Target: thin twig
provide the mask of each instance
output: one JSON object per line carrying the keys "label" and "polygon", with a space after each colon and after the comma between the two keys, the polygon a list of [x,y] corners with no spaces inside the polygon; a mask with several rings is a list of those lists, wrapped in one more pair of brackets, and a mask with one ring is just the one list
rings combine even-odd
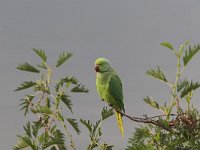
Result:
{"label": "thin twig", "polygon": [[[146,118],[150,118],[151,119],[155,118],[164,117],[168,115],[158,115],[156,116],[148,117],[145,115]],[[175,114],[170,114],[170,116],[178,116]]]}

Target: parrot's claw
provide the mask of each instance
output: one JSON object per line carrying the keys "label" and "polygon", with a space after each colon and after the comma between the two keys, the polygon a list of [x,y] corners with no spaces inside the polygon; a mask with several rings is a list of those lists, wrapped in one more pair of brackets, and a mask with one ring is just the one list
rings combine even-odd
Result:
{"label": "parrot's claw", "polygon": [[112,107],[114,106],[110,103],[107,104],[111,107]]}

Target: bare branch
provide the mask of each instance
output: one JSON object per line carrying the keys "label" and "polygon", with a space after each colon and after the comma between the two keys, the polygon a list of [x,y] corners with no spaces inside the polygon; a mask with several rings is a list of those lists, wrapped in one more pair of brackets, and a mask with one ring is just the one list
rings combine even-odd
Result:
{"label": "bare branch", "polygon": [[[121,114],[121,115],[126,117],[133,121],[138,122],[144,123],[151,124],[155,125],[167,131],[171,132],[171,130],[170,126],[167,126],[159,120],[155,120],[152,118],[159,118],[167,115],[159,115],[151,117],[144,116],[146,117],[144,118],[143,118],[131,116],[127,114],[115,109],[115,111],[116,111]],[[175,114],[170,114],[171,116],[175,116]]]}

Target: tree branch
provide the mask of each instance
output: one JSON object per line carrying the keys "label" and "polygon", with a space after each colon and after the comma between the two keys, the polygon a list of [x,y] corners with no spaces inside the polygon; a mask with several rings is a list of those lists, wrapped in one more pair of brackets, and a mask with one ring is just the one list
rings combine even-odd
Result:
{"label": "tree branch", "polygon": [[[159,115],[151,117],[149,117],[145,116],[145,118],[141,118],[128,115],[129,114],[124,113],[121,111],[115,109],[115,111],[116,111],[121,114],[121,115],[126,117],[131,120],[137,122],[152,124],[157,126],[167,131],[171,132],[171,128],[168,126],[167,126],[164,124],[159,120],[155,120],[152,118],[162,117],[167,115]],[[174,114],[169,114],[172,116],[177,116]]]}

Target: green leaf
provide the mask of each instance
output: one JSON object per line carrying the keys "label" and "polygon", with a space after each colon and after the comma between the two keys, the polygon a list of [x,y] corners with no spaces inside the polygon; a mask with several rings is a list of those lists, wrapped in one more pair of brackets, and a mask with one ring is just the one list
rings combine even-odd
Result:
{"label": "green leaf", "polygon": [[42,142],[42,148],[40,149],[45,149],[49,147],[50,146],[52,145],[48,144],[51,140],[52,138],[52,136],[49,136],[47,132],[43,132],[39,137],[38,135],[38,140],[39,140],[41,144]]}
{"label": "green leaf", "polygon": [[18,136],[18,142],[16,145],[15,144],[13,149],[16,150],[22,150],[22,149],[30,147],[32,150],[38,150],[37,146],[33,143],[29,137],[25,136],[26,137]]}
{"label": "green leaf", "polygon": [[34,109],[32,109],[33,114],[34,113],[38,113],[50,115],[52,114],[52,112],[50,108],[46,106],[38,106]]}
{"label": "green leaf", "polygon": [[167,83],[167,80],[164,74],[160,69],[161,68],[157,67],[157,70],[151,69],[147,71],[146,70],[146,74],[152,77],[165,82]]}
{"label": "green leaf", "polygon": [[33,132],[34,137],[37,137],[38,132],[40,128],[41,128],[43,123],[42,122],[41,120],[37,121],[34,121],[32,126]]}
{"label": "green leaf", "polygon": [[36,84],[34,87],[34,91],[39,91],[50,94],[50,88],[51,87],[47,86],[46,82],[48,81],[38,80],[37,79]]}
{"label": "green leaf", "polygon": [[29,138],[32,138],[31,131],[31,126],[29,120],[27,124],[25,125],[27,126],[23,126],[24,130],[25,130],[26,134]]}
{"label": "green leaf", "polygon": [[46,97],[45,101],[45,105],[50,108],[51,106],[51,99],[48,97]]}
{"label": "green leaf", "polygon": [[19,87],[16,87],[18,88],[14,91],[18,91],[26,89],[31,87],[37,84],[35,83],[37,82],[28,81],[24,81],[26,82],[21,83]]}
{"label": "green leaf", "polygon": [[188,94],[189,93],[195,90],[200,87],[200,83],[196,82],[197,83],[193,83],[191,80],[190,84],[188,83],[181,92],[180,98],[181,97],[182,98]]}
{"label": "green leaf", "polygon": [[152,136],[148,128],[146,127],[143,127],[139,128],[135,128],[135,132],[132,139],[128,139],[130,140],[132,140],[128,142],[130,143],[131,141],[139,142],[144,142],[142,141],[146,140],[144,139],[149,137]]}
{"label": "green leaf", "polygon": [[26,98],[22,99],[21,98],[21,102],[19,106],[21,106],[21,109],[19,110],[25,110],[24,115],[26,115],[27,114],[32,101],[34,97],[33,95],[27,95]]}
{"label": "green leaf", "polygon": [[185,87],[189,84],[189,80],[188,82],[185,78],[185,80],[181,81],[178,82],[177,87],[177,92],[179,92]]}
{"label": "green leaf", "polygon": [[[97,145],[98,141],[94,141],[96,142],[92,142],[88,147],[87,150],[92,150],[98,147],[98,143]],[[95,138],[95,140],[96,140],[96,139]]]}
{"label": "green leaf", "polygon": [[[38,139],[42,146],[43,145],[44,146],[47,142],[48,144],[49,139],[50,141],[50,137],[48,133],[49,132],[43,132],[41,135],[37,136]],[[43,147],[43,149],[44,149],[44,148]]]}
{"label": "green leaf", "polygon": [[53,132],[55,138],[62,139],[61,141],[64,143],[65,139],[65,135],[60,131],[62,130],[57,130],[59,129],[55,130],[54,134]]}
{"label": "green leaf", "polygon": [[185,97],[186,101],[188,104],[189,105],[193,96],[193,91],[189,92]]}
{"label": "green leaf", "polygon": [[36,68],[28,63],[23,63],[25,64],[21,64],[17,66],[18,71],[19,70],[31,72],[35,73],[39,73],[40,71]]}
{"label": "green leaf", "polygon": [[73,88],[72,88],[71,92],[79,92],[88,93],[89,91],[90,90],[86,89],[84,85],[79,84],[77,85]]}
{"label": "green leaf", "polygon": [[25,99],[21,99],[22,102],[21,102],[19,106],[21,106],[20,110],[26,110],[24,111],[24,115],[25,117],[28,112],[29,106],[29,101],[28,101]]}
{"label": "green leaf", "polygon": [[147,144],[143,142],[138,142],[140,143],[133,143],[133,144],[128,146],[125,150],[155,150],[154,146],[152,145],[154,144],[149,143]]}
{"label": "green leaf", "polygon": [[33,48],[32,50],[45,62],[46,62],[47,58],[46,54],[45,54],[44,50],[40,49]]}
{"label": "green leaf", "polygon": [[56,64],[56,67],[59,67],[60,66],[72,56],[72,53],[68,53],[62,52],[64,53],[61,53],[58,60]]}
{"label": "green leaf", "polygon": [[62,102],[67,106],[72,113],[73,113],[72,108],[72,103],[70,99],[69,98],[70,96],[63,94],[60,96]]}
{"label": "green leaf", "polygon": [[64,118],[62,114],[60,113],[62,112],[57,112],[56,117],[58,120],[64,122]]}
{"label": "green leaf", "polygon": [[174,51],[174,49],[172,45],[170,45],[172,44],[166,41],[164,43],[163,41],[160,45],[164,46],[168,48],[173,51]]}
{"label": "green leaf", "polygon": [[101,136],[102,135],[102,131],[101,127],[99,128],[98,129],[98,135]]}
{"label": "green leaf", "polygon": [[28,141],[22,138],[23,137],[18,137],[18,143],[15,145],[14,145],[13,149],[16,150],[21,150],[25,148],[28,148],[29,146],[28,142],[25,141]]}
{"label": "green leaf", "polygon": [[80,130],[77,122],[76,123],[76,119],[71,118],[67,118],[67,120],[71,125],[77,133],[78,134],[80,134]]}
{"label": "green leaf", "polygon": [[95,124],[94,126],[93,124],[93,127],[92,132],[95,133],[99,126],[101,122],[101,120],[98,120]]}
{"label": "green leaf", "polygon": [[61,140],[63,144],[65,140],[65,136],[60,130],[56,129],[58,130],[55,130],[54,137],[56,138],[61,139],[63,140]]}
{"label": "green leaf", "polygon": [[111,109],[109,109],[106,107],[104,107],[101,113],[102,120],[104,120],[108,118],[114,114],[112,107]]}
{"label": "green leaf", "polygon": [[158,103],[151,97],[146,96],[148,97],[144,98],[144,101],[148,104],[154,108],[159,109],[160,111],[160,107]]}
{"label": "green leaf", "polygon": [[63,81],[66,83],[70,82],[71,83],[76,85],[77,83],[78,85],[78,81],[75,76],[71,76],[73,77],[69,77],[63,78]]}
{"label": "green leaf", "polygon": [[159,122],[161,126],[162,123],[162,127],[165,129],[170,130],[170,127],[167,121],[162,119],[163,118],[159,118]]}
{"label": "green leaf", "polygon": [[62,150],[66,150],[65,146],[64,146],[63,142],[58,139],[53,139],[50,141],[45,143],[42,148],[45,149],[49,148],[50,147],[52,148],[49,150],[57,150],[55,146],[58,146],[60,150],[61,147]]}
{"label": "green leaf", "polygon": [[56,150],[55,145],[57,145],[60,150],[66,150],[65,143],[65,137],[63,133],[59,130],[55,130],[52,134],[53,134],[50,140],[44,144],[43,149],[45,149],[52,146],[54,147],[50,149],[54,149],[53,150],[55,149]]}
{"label": "green leaf", "polygon": [[114,145],[113,147],[113,145],[109,145],[105,143],[104,143],[100,145],[100,150],[113,150]]}
{"label": "green leaf", "polygon": [[56,84],[55,88],[56,92],[58,92],[61,86],[62,88],[64,83],[69,84],[73,84],[77,85],[78,83],[78,81],[74,76],[70,77],[67,76],[67,77],[60,79],[58,83]]}
{"label": "green leaf", "polygon": [[39,65],[36,65],[39,67],[43,69],[47,69],[47,64],[43,62]]}
{"label": "green leaf", "polygon": [[92,124],[89,119],[88,121],[81,119],[80,119],[80,121],[84,126],[85,124],[85,127],[90,131],[88,132],[92,132]]}
{"label": "green leaf", "polygon": [[200,45],[199,44],[197,45],[192,46],[194,47],[189,46],[189,49],[185,51],[185,55],[183,57],[184,66],[186,66],[188,63],[193,57],[200,49]]}

